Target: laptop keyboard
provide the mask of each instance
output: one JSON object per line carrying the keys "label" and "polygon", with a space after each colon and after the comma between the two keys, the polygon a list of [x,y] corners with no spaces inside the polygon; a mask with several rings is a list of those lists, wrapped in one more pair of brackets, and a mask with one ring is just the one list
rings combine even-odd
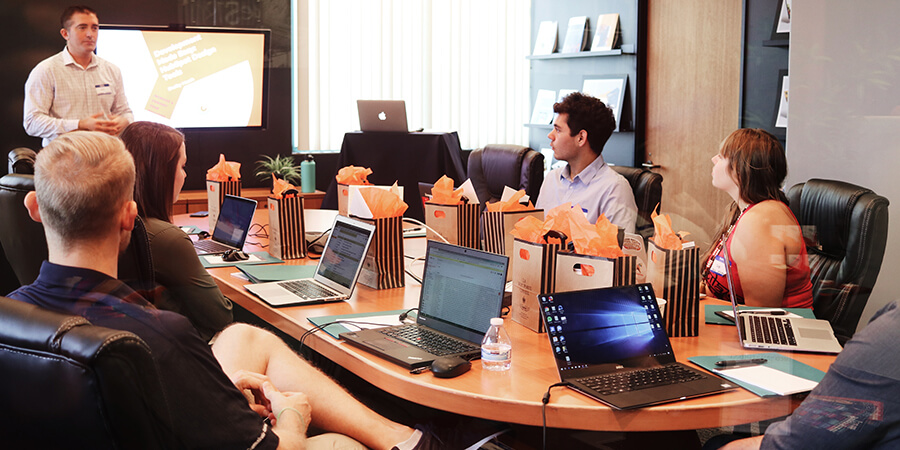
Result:
{"label": "laptop keyboard", "polygon": [[702,374],[677,364],[663,366],[595,376],[577,380],[603,395],[607,395],[691,381],[703,378]]}
{"label": "laptop keyboard", "polygon": [[223,253],[229,250],[232,250],[232,248],[218,242],[208,239],[204,240],[201,240],[194,242],[195,249],[208,253]]}
{"label": "laptop keyboard", "polygon": [[278,283],[278,285],[286,289],[292,293],[304,299],[332,298],[338,296],[336,293],[309,280],[293,280]]}
{"label": "laptop keyboard", "polygon": [[437,356],[441,356],[478,351],[480,347],[446,336],[423,327],[420,327],[414,324],[402,325],[404,326],[391,327],[379,330],[382,333],[390,337],[401,340]]}
{"label": "laptop keyboard", "polygon": [[756,342],[772,344],[796,346],[797,344],[790,320],[781,318],[749,315],[751,341]]}

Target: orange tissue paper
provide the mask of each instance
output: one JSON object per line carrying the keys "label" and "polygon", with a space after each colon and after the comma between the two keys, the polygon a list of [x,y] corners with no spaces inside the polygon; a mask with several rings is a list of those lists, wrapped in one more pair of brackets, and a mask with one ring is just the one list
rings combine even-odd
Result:
{"label": "orange tissue paper", "polygon": [[550,243],[545,241],[544,237],[551,229],[564,234],[567,238],[567,242],[559,242],[564,245],[571,241],[577,254],[614,258],[624,255],[618,245],[618,227],[612,224],[602,214],[596,225],[591,225],[578,206],[574,206],[569,202],[558,206],[548,211],[543,222],[533,217],[526,217],[516,223],[512,233],[515,237],[535,243]]}
{"label": "orange tissue paper", "polygon": [[672,228],[671,218],[667,215],[659,215],[655,209],[650,216],[654,224],[654,236],[650,238],[658,247],[671,250],[681,250],[683,247],[683,238],[678,234],[687,235],[687,232],[675,233]]}
{"label": "orange tissue paper", "polygon": [[366,185],[370,184],[367,178],[372,172],[371,168],[358,167],[350,165],[340,169],[335,177],[337,182],[340,184],[351,185]]}
{"label": "orange tissue paper", "polygon": [[226,161],[224,155],[220,154],[219,162],[207,171],[207,180],[212,181],[217,181],[221,182],[228,181],[240,180],[240,169],[241,163]]}
{"label": "orange tissue paper", "polygon": [[444,175],[434,184],[432,191],[432,198],[428,201],[431,203],[445,205],[457,205],[462,203],[462,188],[454,190],[454,180]]}
{"label": "orange tissue paper", "polygon": [[399,197],[399,187],[395,181],[390,190],[375,188],[368,188],[360,189],[360,194],[363,198],[371,213],[373,219],[402,216],[409,206]]}
{"label": "orange tissue paper", "polygon": [[518,202],[525,194],[525,190],[519,190],[506,201],[501,201],[486,204],[486,210],[489,212],[495,212],[499,211],[504,212],[510,212],[531,210],[535,209],[530,200],[527,206]]}
{"label": "orange tissue paper", "polygon": [[272,173],[273,182],[272,197],[276,199],[280,199],[284,197],[285,192],[290,190],[294,190],[294,192],[287,195],[295,195],[299,190],[294,186],[290,183],[284,180],[278,178]]}
{"label": "orange tissue paper", "polygon": [[541,244],[546,243],[543,237],[544,233],[543,228],[544,222],[533,216],[526,216],[514,224],[514,228],[509,232],[515,237],[529,242]]}

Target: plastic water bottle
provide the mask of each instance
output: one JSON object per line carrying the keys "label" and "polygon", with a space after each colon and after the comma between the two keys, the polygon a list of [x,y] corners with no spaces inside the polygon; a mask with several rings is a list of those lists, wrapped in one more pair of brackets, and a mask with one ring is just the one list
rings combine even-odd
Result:
{"label": "plastic water bottle", "polygon": [[307,155],[307,159],[300,164],[301,172],[301,191],[304,193],[311,193],[315,192],[316,184],[315,176],[316,170],[316,165],[312,155]]}
{"label": "plastic water bottle", "polygon": [[494,371],[504,371],[509,370],[511,363],[511,342],[507,333],[503,326],[504,320],[501,318],[491,318],[491,325],[482,342],[481,351],[481,355],[482,367],[487,370]]}

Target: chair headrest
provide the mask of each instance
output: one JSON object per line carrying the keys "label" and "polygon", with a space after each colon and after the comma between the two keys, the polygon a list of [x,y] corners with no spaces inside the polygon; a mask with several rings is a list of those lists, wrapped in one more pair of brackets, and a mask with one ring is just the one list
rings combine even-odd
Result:
{"label": "chair headrest", "polygon": [[8,155],[9,169],[9,173],[32,174],[34,173],[34,167],[36,156],[36,152],[31,149],[24,147],[19,147],[10,151]]}

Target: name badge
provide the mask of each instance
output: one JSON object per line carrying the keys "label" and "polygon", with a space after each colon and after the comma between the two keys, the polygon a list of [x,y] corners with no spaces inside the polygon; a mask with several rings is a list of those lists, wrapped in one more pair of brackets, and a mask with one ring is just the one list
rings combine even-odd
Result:
{"label": "name badge", "polygon": [[108,83],[104,84],[99,84],[95,85],[96,94],[99,96],[102,95],[112,95],[113,93],[112,89]]}
{"label": "name badge", "polygon": [[710,269],[710,271],[718,275],[722,276],[726,276],[726,267],[722,256],[716,255]]}

